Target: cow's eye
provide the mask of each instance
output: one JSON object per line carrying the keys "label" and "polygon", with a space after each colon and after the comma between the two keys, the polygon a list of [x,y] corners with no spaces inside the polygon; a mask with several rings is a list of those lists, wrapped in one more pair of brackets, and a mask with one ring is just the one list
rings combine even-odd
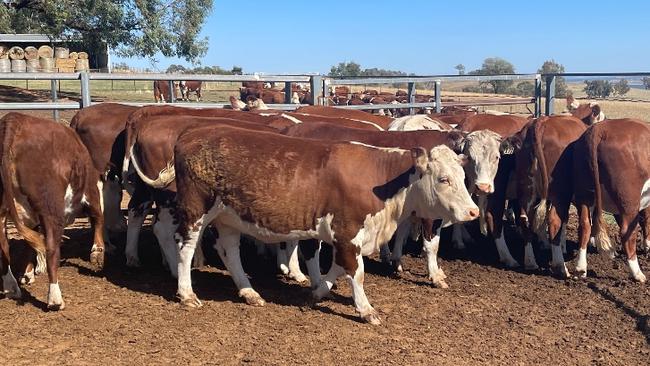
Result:
{"label": "cow's eye", "polygon": [[450,181],[448,177],[440,177],[439,179],[439,183],[446,184],[450,184]]}

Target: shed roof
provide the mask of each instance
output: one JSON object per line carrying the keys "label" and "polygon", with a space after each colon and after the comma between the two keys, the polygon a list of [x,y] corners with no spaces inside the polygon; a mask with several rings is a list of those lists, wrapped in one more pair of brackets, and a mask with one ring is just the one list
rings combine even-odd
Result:
{"label": "shed roof", "polygon": [[66,40],[54,38],[52,40],[48,35],[42,34],[0,34],[0,42],[21,43],[58,43],[63,42]]}

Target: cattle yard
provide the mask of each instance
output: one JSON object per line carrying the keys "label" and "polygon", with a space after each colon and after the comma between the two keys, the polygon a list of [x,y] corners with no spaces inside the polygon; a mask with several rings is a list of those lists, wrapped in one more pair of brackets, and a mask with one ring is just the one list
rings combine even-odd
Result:
{"label": "cattle yard", "polygon": [[[225,264],[214,248],[217,232],[207,228],[202,245],[207,265],[192,270],[190,285],[203,306],[193,309],[179,291],[179,282],[161,264],[165,256],[160,234],[152,226],[153,215],[148,215],[136,246],[140,267],[129,266],[129,235],[112,231],[109,238],[116,250],[107,252],[103,270],[96,267],[90,247],[96,243],[89,220],[81,217],[65,229],[58,275],[66,305],[63,311],[47,311],[51,306],[46,274],[38,276],[34,284],[21,286],[24,294],[16,301],[0,296],[0,325],[9,338],[0,354],[3,364],[23,364],[37,356],[48,363],[77,364],[95,363],[136,365],[156,363],[281,365],[286,364],[484,364],[527,365],[531,364],[622,365],[650,363],[650,286],[630,278],[629,264],[614,217],[606,215],[606,226],[618,251],[614,259],[598,254],[595,246],[588,246],[589,266],[584,279],[574,270],[582,265],[577,211],[572,206],[566,228],[566,266],[572,275],[560,279],[551,252],[534,239],[533,249],[539,269],[529,269],[521,226],[504,219],[505,246],[521,266],[506,268],[493,224],[488,224],[486,237],[478,219],[469,223],[462,239],[467,247],[456,248],[451,228],[441,229],[438,262],[449,288],[432,285],[427,240],[408,237],[400,272],[377,253],[362,258],[365,277],[359,280],[382,321],[379,327],[364,323],[375,319],[360,317],[356,274],[351,281],[339,280],[329,294],[316,303],[308,281],[299,282],[279,272],[273,253],[260,254],[251,238],[242,238],[241,259],[245,278],[266,302],[265,306],[247,305],[234,281],[232,263]],[[404,110],[426,107],[439,112],[443,106],[477,106],[478,117],[507,111],[517,123],[526,123],[523,115],[566,112],[567,102],[550,91],[542,94],[542,83],[553,86],[553,75],[528,74],[457,78],[446,76],[385,79],[330,79],[312,75],[272,76],[195,76],[205,80],[202,100],[167,103],[167,114],[192,126],[182,134],[177,129],[166,154],[181,153],[173,145],[191,146],[193,128],[198,140],[209,134],[202,112],[173,112],[171,105],[202,108],[227,105],[230,96],[239,97],[242,82],[277,82],[277,89],[289,91],[297,84],[309,85],[314,107],[327,103],[330,87],[348,85],[350,93],[363,94],[369,90],[407,96]],[[50,118],[49,108],[58,108],[55,118],[69,125],[78,109],[89,110],[110,101],[137,106],[153,104],[152,75],[37,74],[27,81],[16,77],[0,82],[0,115],[20,105],[31,114]],[[582,77],[606,74],[566,74],[568,89],[582,105],[597,104],[608,118],[650,118],[650,90],[633,89],[625,100],[590,100],[582,91]],[[291,126],[301,114],[273,114],[272,109],[293,110],[301,105],[280,102],[260,117],[240,117],[250,137],[282,125],[283,134],[318,124],[308,119]],[[157,134],[166,117],[144,116],[142,121],[158,121],[151,130],[138,130],[120,151],[133,154],[131,162],[139,160],[150,175],[166,167],[147,154],[146,133]],[[462,90],[499,77],[505,80],[532,80],[537,88],[530,97],[469,92]],[[8,227],[13,268],[21,268],[27,246],[12,225]],[[181,195],[188,195],[186,177],[207,181],[206,171],[182,171],[176,164]],[[319,263],[322,273],[328,273],[334,259],[331,247],[324,244]],[[639,238],[638,263],[648,272],[650,251]],[[232,116],[220,112],[208,116],[228,133]],[[280,170],[271,157],[279,148],[263,152],[261,143],[256,145],[269,161],[269,176]],[[376,150],[400,146],[371,144],[352,149],[354,155]],[[119,205],[122,216],[134,219],[134,212],[127,209],[131,195],[125,194]],[[177,210],[152,193],[157,211]],[[154,80],[179,81],[180,75],[154,75]],[[246,215],[255,215],[254,204],[266,197],[252,198]],[[302,252],[301,271],[308,273],[308,255]],[[378,110],[382,105],[365,105],[341,107]],[[310,142],[309,153],[329,142]],[[292,215],[274,215],[294,219],[302,212],[295,206]],[[287,141],[280,137],[268,132],[267,141]],[[332,122],[352,117],[319,116]],[[426,102],[416,101],[416,94],[431,96]],[[313,214],[319,226],[327,217]],[[150,189],[167,190],[145,180]],[[260,119],[266,126],[245,126]],[[497,154],[511,155],[501,144]],[[283,156],[294,157],[296,151],[287,149]],[[387,117],[373,116],[372,125]],[[193,227],[210,215],[210,208]],[[179,277],[184,259],[181,248]],[[359,182],[365,174],[357,168]],[[163,140],[150,138],[157,146]],[[495,222],[510,215],[502,213]],[[609,75],[645,75],[649,73]],[[254,161],[250,155],[242,161]]]}

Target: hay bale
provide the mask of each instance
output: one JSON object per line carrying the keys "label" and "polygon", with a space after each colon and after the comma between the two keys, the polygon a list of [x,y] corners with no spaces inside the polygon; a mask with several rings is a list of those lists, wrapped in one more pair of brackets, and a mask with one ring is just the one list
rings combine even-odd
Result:
{"label": "hay bale", "polygon": [[39,60],[41,72],[54,72],[55,64],[54,58],[48,57],[41,57]]}
{"label": "hay bale", "polygon": [[27,59],[26,62],[26,72],[40,72],[41,69],[39,60],[38,58],[36,59]]}
{"label": "hay bale", "polygon": [[8,59],[8,48],[9,47],[0,45],[0,59]]}
{"label": "hay bale", "polygon": [[89,57],[88,53],[81,51],[83,52],[78,52],[78,58],[81,59],[88,59]]}
{"label": "hay bale", "polygon": [[13,60],[23,60],[25,55],[25,54],[24,50],[20,47],[16,46],[10,48],[8,54],[9,54],[9,58]]}
{"label": "hay bale", "polygon": [[38,53],[39,57],[44,58],[52,58],[54,57],[54,53],[52,48],[50,46],[44,45],[38,48]]}
{"label": "hay bale", "polygon": [[57,68],[74,68],[76,64],[76,60],[72,59],[55,58],[55,63]]}
{"label": "hay bale", "polygon": [[54,52],[54,57],[58,59],[68,59],[69,57],[69,49],[64,47],[55,47]]}
{"label": "hay bale", "polygon": [[76,52],[70,52],[69,55],[69,59],[74,59],[74,60],[78,59],[78,53]]}
{"label": "hay bale", "polygon": [[63,73],[74,73],[75,71],[74,67],[58,67],[58,72]]}
{"label": "hay bale", "polygon": [[29,46],[24,49],[25,54],[24,56],[26,60],[38,60],[39,56],[37,47]]}
{"label": "hay bale", "polygon": [[11,71],[14,73],[21,73],[26,71],[26,63],[24,59],[15,59],[11,60]]}
{"label": "hay bale", "polygon": [[75,67],[76,71],[87,71],[89,68],[89,63],[87,59],[77,59],[75,63]]}

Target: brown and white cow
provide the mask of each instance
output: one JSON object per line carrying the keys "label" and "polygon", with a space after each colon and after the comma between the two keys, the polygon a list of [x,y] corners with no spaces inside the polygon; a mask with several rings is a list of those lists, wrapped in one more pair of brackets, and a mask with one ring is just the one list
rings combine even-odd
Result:
{"label": "brown and white cow", "polygon": [[[188,131],[180,137],[175,148],[176,181],[178,193],[178,243],[180,250],[178,297],[186,306],[201,306],[191,284],[191,260],[198,241],[207,225],[213,224],[219,232],[218,246],[233,269],[239,262],[239,240],[242,233],[268,243],[296,240],[319,239],[334,246],[333,266],[313,294],[317,300],[328,293],[338,277],[345,276],[351,284],[355,306],[362,319],[373,324],[380,324],[379,316],[368,301],[363,288],[364,270],[362,256],[371,254],[390,239],[397,226],[415,212],[418,217],[441,218],[453,222],[473,219],[479,213],[463,184],[464,176],[459,157],[447,147],[437,147],[429,151],[418,147],[411,151],[360,146],[355,144],[308,140],[233,128],[214,128],[208,134],[207,129]],[[240,266],[237,272],[230,271],[242,297],[258,297]]]}
{"label": "brown and white cow", "polygon": [[381,127],[382,129],[387,130],[393,119],[389,117],[376,115],[362,111],[345,109],[325,106],[305,106],[297,109],[295,113],[332,117],[340,117],[355,120],[370,122],[374,123]]}
{"label": "brown and white cow", "polygon": [[[158,103],[171,102],[170,89],[170,85],[173,81],[167,81],[157,80],[153,82],[154,98],[155,102]],[[173,94],[175,100],[177,97],[177,84],[173,84]]]}
{"label": "brown and white cow", "polygon": [[[556,184],[567,182],[565,178],[572,169],[572,154],[573,144],[585,131],[586,127],[582,121],[572,116],[553,116],[537,118],[519,133],[511,137],[511,143],[515,148],[517,197],[520,209],[517,222],[525,241],[524,256],[524,268],[528,270],[534,270],[538,268],[531,242],[533,233],[537,234],[540,240],[548,244],[546,224],[546,217],[549,187],[552,181]],[[562,252],[566,252],[566,227],[562,227]]]}
{"label": "brown and white cow", "polygon": [[181,99],[189,101],[189,93],[194,92],[197,97],[197,101],[201,101],[202,95],[202,81],[179,81],[179,87],[181,94]]}
{"label": "brown and white cow", "polygon": [[566,185],[560,186],[551,184],[549,195],[550,210],[548,216],[549,236],[552,240],[552,266],[555,271],[564,276],[569,274],[566,268],[559,245],[561,226],[568,221],[568,208],[573,195],[579,218],[579,243],[580,247],[576,269],[580,276],[585,277],[587,272],[586,250],[591,234],[595,239],[596,247],[602,252],[613,254],[613,246],[609,237],[602,215],[603,210],[613,213],[619,225],[621,241],[625,250],[630,271],[633,278],[642,283],[647,279],[640,269],[636,252],[636,230],[640,212],[650,207],[650,146],[639,141],[650,141],[650,126],[644,121],[633,119],[613,119],[592,125],[575,143],[573,149],[572,190],[567,191]]}
{"label": "brown and white cow", "polygon": [[567,101],[567,109],[571,115],[581,120],[588,126],[602,121],[606,119],[605,114],[601,110],[600,106],[596,102],[586,103],[579,103],[571,96],[567,96],[566,103]]}
{"label": "brown and white cow", "polygon": [[417,114],[415,115],[408,115],[397,118],[390,124],[388,130],[391,131],[401,131],[424,130],[429,130],[448,131],[453,129],[453,127],[442,121],[435,119],[428,115]]}
{"label": "brown and white cow", "polygon": [[[60,258],[60,245],[65,225],[70,224],[82,210],[89,216],[94,230],[94,241],[90,256],[91,263],[100,269],[104,265],[103,217],[100,206],[100,194],[98,189],[99,173],[94,167],[87,150],[73,130],[53,121],[16,113],[9,113],[0,120],[0,140],[2,144],[1,168],[2,198],[0,209],[0,221],[4,222],[7,217],[12,220],[19,232],[37,253],[37,271],[43,271],[46,263],[49,281],[47,308],[53,310],[62,310],[65,306],[58,281],[58,269]],[[11,271],[8,239],[5,230],[0,230],[0,240],[3,288],[12,298],[21,298],[21,291]],[[41,226],[44,236],[32,229],[37,225]]]}
{"label": "brown and white cow", "polygon": [[101,174],[101,190],[103,198],[103,210],[106,228],[111,231],[126,231],[126,221],[121,212],[122,189],[121,180],[121,167],[124,159],[125,129],[126,122],[130,114],[139,108],[138,107],[112,103],[103,103],[81,109],[71,120],[70,126],[78,135],[90,154],[94,166]]}

